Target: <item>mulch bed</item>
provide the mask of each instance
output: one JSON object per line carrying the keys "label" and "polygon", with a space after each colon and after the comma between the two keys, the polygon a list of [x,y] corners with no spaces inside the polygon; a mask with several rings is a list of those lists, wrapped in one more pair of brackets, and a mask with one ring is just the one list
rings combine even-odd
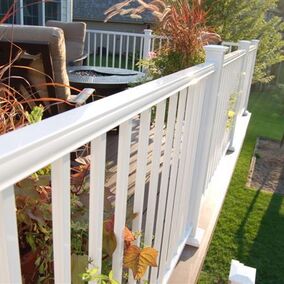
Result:
{"label": "mulch bed", "polygon": [[266,190],[272,192],[276,192],[284,195],[284,146],[280,149],[280,143],[281,142],[264,138],[258,138],[255,149],[254,155],[252,159],[248,181],[247,186],[257,189]]}

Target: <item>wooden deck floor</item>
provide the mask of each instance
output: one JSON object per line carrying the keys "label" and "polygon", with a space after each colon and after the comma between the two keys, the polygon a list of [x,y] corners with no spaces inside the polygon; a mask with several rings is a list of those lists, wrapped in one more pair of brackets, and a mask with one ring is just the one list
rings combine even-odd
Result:
{"label": "wooden deck floor", "polygon": [[[119,140],[118,129],[113,130],[108,132],[107,136],[106,157],[105,182],[105,218],[112,214],[115,203],[116,184],[117,174],[118,141]],[[128,193],[127,214],[131,215],[133,212],[133,206],[135,187],[136,180],[137,158],[138,154],[139,126],[139,117],[136,117],[133,121],[132,133],[131,140],[130,161],[129,166],[128,189]],[[152,155],[152,149],[154,141],[154,132],[155,128],[153,124],[150,131],[148,147],[147,162],[146,170],[145,183],[144,206],[143,215],[145,215],[148,199],[148,191],[149,187]],[[163,157],[165,143],[165,132],[164,137],[162,141],[161,154],[160,173],[161,177],[161,169]],[[83,203],[88,207],[88,197]],[[145,222],[144,217],[143,219],[143,225]],[[158,194],[159,196],[159,189]]]}
{"label": "wooden deck floor", "polygon": [[[105,191],[106,197],[113,205],[115,201],[116,184],[117,170],[117,163],[118,143],[119,135],[114,131],[108,132],[107,141],[106,170]],[[136,117],[133,121],[131,144],[130,159],[129,168],[128,191],[128,196],[127,213],[130,214],[133,212],[133,205],[135,188],[136,176],[137,163],[139,130],[139,117]],[[148,191],[149,187],[152,155],[152,149],[154,141],[154,127],[152,124],[149,138],[147,160],[145,183],[144,206],[144,215],[145,215],[148,199]],[[163,157],[165,143],[165,132],[164,137],[162,143],[161,155],[160,172],[161,177],[161,169]]]}

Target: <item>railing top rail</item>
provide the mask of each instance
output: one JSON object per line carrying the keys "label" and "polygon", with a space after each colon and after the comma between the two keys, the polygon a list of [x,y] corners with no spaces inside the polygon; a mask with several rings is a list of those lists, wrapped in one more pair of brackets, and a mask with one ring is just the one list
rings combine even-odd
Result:
{"label": "railing top rail", "polygon": [[166,36],[162,36],[154,34],[153,36],[152,34],[152,38],[159,39],[170,39],[170,38]]}
{"label": "railing top rail", "polygon": [[239,59],[241,57],[245,55],[246,51],[244,50],[236,50],[236,51],[226,54],[224,60],[224,66],[231,63],[232,62]]}
{"label": "railing top rail", "polygon": [[115,35],[120,35],[131,36],[140,37],[144,37],[144,34],[143,33],[139,33],[123,32],[113,31],[97,30],[93,30],[87,29],[86,31],[90,33],[108,34]]}
{"label": "railing top rail", "polygon": [[[99,30],[87,29],[86,31],[90,33],[95,33],[108,34],[117,35],[134,36],[139,37],[143,37],[146,35],[143,33],[139,33],[125,32],[113,31]],[[151,37],[155,39],[168,39],[168,37],[166,36],[162,36],[154,34],[152,34]]]}
{"label": "railing top rail", "polygon": [[0,162],[1,166],[0,179],[0,191],[17,182],[80,146],[88,142],[141,112],[156,104],[182,89],[211,74],[214,72],[214,64],[204,63],[161,78],[122,92],[106,98],[55,116],[33,125],[11,132],[0,137]]}
{"label": "railing top rail", "polygon": [[235,42],[223,41],[222,40],[222,45],[225,45],[238,47],[239,45],[239,44]]}
{"label": "railing top rail", "polygon": [[249,52],[255,51],[257,48],[257,46],[253,45],[251,45],[249,49]]}

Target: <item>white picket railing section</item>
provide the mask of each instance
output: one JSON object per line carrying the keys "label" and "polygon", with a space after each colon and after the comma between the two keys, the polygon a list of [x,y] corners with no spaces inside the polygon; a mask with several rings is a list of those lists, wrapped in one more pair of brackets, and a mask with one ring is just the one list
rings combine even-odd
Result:
{"label": "white picket railing section", "polygon": [[222,41],[222,45],[225,46],[229,47],[229,50],[227,51],[231,52],[237,50],[239,46],[239,43],[232,42],[226,41]]}
{"label": "white picket railing section", "polygon": [[[21,283],[21,275],[14,191],[14,184],[50,163],[52,170],[53,255],[54,261],[55,283],[71,283],[70,212],[70,152],[91,141],[91,153],[89,223],[89,257],[95,261],[94,265],[101,269],[102,253],[102,233],[104,202],[104,192],[107,132],[119,125],[119,134],[114,229],[117,240],[117,247],[112,258],[112,267],[115,279],[121,283],[123,269],[124,231],[126,215],[131,139],[133,120],[139,118],[139,132],[136,177],[133,211],[139,215],[133,220],[132,231],[143,231],[144,242],[145,246],[154,246],[159,252],[158,267],[150,269],[145,277],[151,283],[167,283],[170,276],[189,237],[193,237],[196,231],[202,195],[220,160],[228,148],[233,146],[234,125],[239,116],[246,110],[258,42],[241,41],[239,50],[225,55],[227,48],[222,46],[206,46],[206,62],[202,64],[136,87],[50,118],[41,122],[7,134],[0,137],[0,268],[0,283]],[[154,133],[153,137],[148,198],[145,193],[147,154],[149,150],[149,140],[150,130]],[[230,127],[227,127],[230,99],[233,95],[237,99],[232,108],[236,114]],[[151,117],[152,107],[156,107],[155,118]],[[128,283],[136,283],[131,276]],[[147,210],[143,216],[145,206]],[[136,243],[141,243],[139,238]]]}
{"label": "white picket railing section", "polygon": [[150,53],[161,48],[164,44],[168,44],[169,42],[168,38],[151,34],[153,30],[144,30],[144,34],[135,33],[119,32],[96,30],[87,30],[86,37],[86,49],[89,55],[87,59],[87,64],[92,66],[107,67],[114,67],[133,70],[137,70],[141,71],[141,67],[137,66],[138,61],[148,58]]}

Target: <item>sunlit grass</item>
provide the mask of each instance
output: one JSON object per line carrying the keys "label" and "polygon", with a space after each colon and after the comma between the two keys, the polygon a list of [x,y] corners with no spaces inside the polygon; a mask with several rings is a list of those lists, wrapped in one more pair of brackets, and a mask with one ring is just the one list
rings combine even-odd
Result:
{"label": "sunlit grass", "polygon": [[126,69],[130,69],[130,71],[134,65],[134,70],[137,70],[138,72],[139,67],[137,66],[138,58],[135,58],[134,63],[132,55],[129,55],[128,58],[127,65],[126,62],[126,56],[124,55],[123,54],[120,59],[119,55],[117,55],[114,56],[111,54],[107,57],[104,53],[101,58],[99,54],[98,54],[95,56],[92,54],[89,59],[89,65],[93,66],[94,64],[94,58],[95,60],[95,66],[110,67],[121,68]]}
{"label": "sunlit grass", "polygon": [[284,90],[279,89],[275,91],[255,93],[251,96],[249,108],[252,113],[252,117],[240,157],[238,161],[222,211],[200,276],[199,283],[228,283],[228,278],[231,259],[236,259],[250,266],[257,268],[257,283],[284,283],[284,197],[280,195],[268,193],[246,188],[245,185],[252,155],[257,137],[263,136],[279,140],[284,132]]}

